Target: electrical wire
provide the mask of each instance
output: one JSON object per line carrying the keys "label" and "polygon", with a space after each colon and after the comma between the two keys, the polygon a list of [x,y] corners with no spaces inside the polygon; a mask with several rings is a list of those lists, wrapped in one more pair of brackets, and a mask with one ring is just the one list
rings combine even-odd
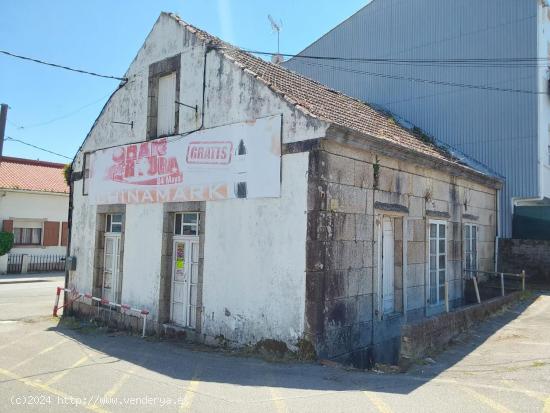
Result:
{"label": "electrical wire", "polygon": [[382,73],[365,71],[361,70],[329,65],[318,63],[308,63],[304,62],[303,64],[310,66],[322,67],[334,70],[342,71],[357,74],[400,80],[437,85],[453,87],[458,87],[470,89],[476,89],[492,91],[540,95],[548,93],[546,92],[542,92],[518,89],[506,88],[459,83],[444,81],[439,81],[427,79],[387,74]]}
{"label": "electrical wire", "polygon": [[51,154],[71,160],[72,160],[72,158],[62,154],[57,153],[42,147],[37,146],[15,138],[6,135],[5,140],[8,141],[15,141],[20,143],[34,148]]}
{"label": "electrical wire", "polygon": [[[415,59],[393,58],[372,58],[350,57],[327,56],[279,53],[273,52],[268,52],[242,48],[242,50],[248,53],[260,55],[274,55],[278,54],[284,57],[291,58],[330,61],[338,61],[364,63],[374,63],[432,65],[453,66],[494,67],[492,66],[503,67],[530,67],[535,66],[546,67],[550,62],[550,58],[488,58],[462,58],[440,59]],[[220,45],[219,49],[227,48]]]}
{"label": "electrical wire", "polygon": [[41,64],[53,67],[64,69],[70,71],[89,75],[98,77],[123,81],[125,82],[128,81],[128,78],[100,74],[80,69],[77,69],[62,65],[48,62],[37,59],[16,54],[4,50],[0,50],[0,53],[12,57]]}
{"label": "electrical wire", "polygon": [[59,120],[65,119],[72,116],[89,107],[97,103],[102,101],[112,94],[110,92],[102,97],[84,105],[70,112],[48,120],[26,126],[22,125],[17,125],[12,122],[9,122],[18,129],[25,129],[25,130],[37,127],[42,126],[48,125],[55,122]]}

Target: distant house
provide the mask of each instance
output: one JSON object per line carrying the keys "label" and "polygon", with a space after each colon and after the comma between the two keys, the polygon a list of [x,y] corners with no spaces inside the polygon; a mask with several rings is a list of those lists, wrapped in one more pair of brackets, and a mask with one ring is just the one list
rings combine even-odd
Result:
{"label": "distant house", "polygon": [[456,308],[465,303],[465,269],[494,270],[498,178],[436,146],[428,137],[405,127],[384,113],[275,64],[265,62],[186,23],[174,15],[162,13],[128,70],[125,82],[111,95],[72,163],[73,207],[69,256],[76,258],[67,283],[81,293],[102,298],[93,302],[89,296],[74,303],[73,311],[87,316],[114,309],[109,319],[127,323],[125,306],[150,310],[147,328],[160,332],[180,329],[205,342],[249,346],[268,339],[283,342],[291,349],[308,340],[319,356],[347,361],[371,351],[375,360],[395,361],[402,325]]}
{"label": "distant house", "polygon": [[[501,237],[550,239],[550,100],[548,94],[550,43],[550,10],[548,1],[534,0],[420,0],[410,1],[374,0],[307,47],[296,57],[285,62],[284,66],[332,88],[386,110],[414,124],[441,141],[454,147],[488,166],[506,179],[506,185],[501,192],[499,233]],[[306,56],[321,56],[327,59],[313,59]]]}
{"label": "distant house", "polygon": [[0,160],[0,220],[2,230],[14,233],[14,246],[10,252],[14,254],[21,253],[32,255],[47,254],[65,254],[68,236],[67,227],[67,222],[69,199],[69,188],[65,181],[63,172],[64,164],[2,156]]}

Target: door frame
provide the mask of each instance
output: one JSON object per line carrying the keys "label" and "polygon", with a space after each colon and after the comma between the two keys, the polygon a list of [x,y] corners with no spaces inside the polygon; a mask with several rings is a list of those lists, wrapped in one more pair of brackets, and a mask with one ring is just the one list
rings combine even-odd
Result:
{"label": "door frame", "polygon": [[122,287],[120,270],[121,250],[122,234],[119,232],[105,232],[103,235],[104,239],[103,260],[101,294],[102,298],[105,298],[105,255],[107,251],[106,247],[107,241],[106,243],[107,238],[111,238],[116,240],[116,254],[113,254],[115,258],[112,264],[114,269],[113,271],[111,283],[111,292],[112,298],[108,301],[118,302],[121,293]]}
{"label": "door frame", "polygon": [[[374,318],[381,320],[386,316],[403,315],[406,321],[407,307],[407,261],[408,239],[407,235],[408,219],[408,214],[404,212],[379,209],[375,209],[374,216],[374,222],[375,232],[372,239],[376,242],[378,246],[376,253],[376,262],[372,271],[376,271],[376,277],[374,277],[377,286],[373,288],[376,301]],[[389,314],[384,314],[383,307],[383,300],[382,296],[383,288],[382,268],[383,264],[382,260],[383,224],[384,218],[397,219],[402,219],[402,309]],[[396,228],[394,224],[394,241]],[[394,295],[394,309],[395,307],[395,293]],[[394,261],[396,256],[394,253]]]}
{"label": "door frame", "polygon": [[[445,273],[444,287],[448,289],[448,280],[449,272],[448,261],[449,253],[448,249],[449,231],[448,221],[439,219],[427,219],[426,240],[427,259],[426,260],[426,294],[428,303],[426,307],[429,315],[440,310],[445,304],[445,296],[441,300],[440,291],[441,286],[439,280],[439,256],[440,255],[439,248],[439,226],[442,225],[445,227]],[[436,292],[437,302],[435,303],[431,302],[431,278],[430,271],[431,273],[430,262],[431,250],[430,246],[431,238],[431,225],[433,224],[437,225],[437,240],[436,244],[437,248],[437,257],[436,262],[437,266],[436,281],[437,287]]]}
{"label": "door frame", "polygon": [[385,277],[384,267],[385,247],[385,222],[389,222],[391,226],[391,230],[392,234],[394,247],[392,256],[393,258],[393,272],[392,270],[393,279],[391,283],[393,291],[392,294],[392,310],[387,313],[390,314],[395,313],[395,245],[395,222],[394,218],[386,215],[382,217],[381,224],[381,262],[380,266],[381,270],[381,308],[382,314],[386,314],[384,288],[385,290],[385,281],[387,277]]}
{"label": "door frame", "polygon": [[[173,235],[172,240],[171,275],[169,309],[169,321],[175,324],[173,314],[173,303],[174,287],[175,265],[174,265],[176,258],[175,248],[177,242],[184,242],[189,241],[191,246],[191,242],[196,242],[199,249],[199,258],[200,256],[200,239],[199,235]],[[184,293],[187,301],[184,307],[184,323],[181,327],[192,328],[189,321],[190,294],[191,281],[187,281]],[[192,255],[192,247],[188,254]],[[192,274],[189,274],[189,280],[191,280]],[[190,269],[190,266],[186,267]],[[195,305],[197,309],[199,307]]]}

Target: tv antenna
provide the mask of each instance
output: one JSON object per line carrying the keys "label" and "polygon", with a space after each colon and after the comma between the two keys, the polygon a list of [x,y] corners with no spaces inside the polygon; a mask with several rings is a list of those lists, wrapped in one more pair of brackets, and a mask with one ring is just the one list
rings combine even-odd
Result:
{"label": "tv antenna", "polygon": [[282,26],[282,21],[276,22],[274,18],[270,15],[268,15],[268,18],[271,24],[271,27],[273,31],[277,33],[277,53],[279,56],[280,52],[280,33]]}

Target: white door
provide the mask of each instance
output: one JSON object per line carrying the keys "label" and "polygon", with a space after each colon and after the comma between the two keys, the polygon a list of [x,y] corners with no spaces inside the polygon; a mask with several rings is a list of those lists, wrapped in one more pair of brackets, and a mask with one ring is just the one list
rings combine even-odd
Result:
{"label": "white door", "polygon": [[159,78],[158,99],[157,128],[157,136],[174,134],[175,115],[176,85],[176,73],[174,72],[170,74]]}
{"label": "white door", "polygon": [[385,217],[383,220],[383,237],[382,260],[383,298],[383,313],[388,314],[394,312],[394,242],[394,234],[393,221],[391,218]]}
{"label": "white door", "polygon": [[199,249],[199,241],[198,237],[174,237],[173,246],[173,267],[172,278],[171,301],[171,321],[178,325],[194,328],[196,324],[197,291],[198,275]]}
{"label": "white door", "polygon": [[111,302],[118,302],[120,294],[121,280],[119,268],[120,268],[120,234],[113,234],[105,233],[104,256],[102,293],[102,298],[106,299]]}

